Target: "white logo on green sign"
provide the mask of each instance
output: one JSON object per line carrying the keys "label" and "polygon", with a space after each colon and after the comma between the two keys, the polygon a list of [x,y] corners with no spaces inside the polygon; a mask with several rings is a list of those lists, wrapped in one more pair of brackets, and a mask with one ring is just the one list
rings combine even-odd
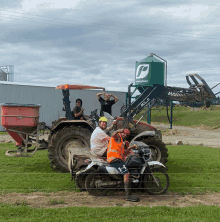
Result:
{"label": "white logo on green sign", "polygon": [[[140,80],[143,79],[149,74],[149,64],[141,64],[137,67],[136,72],[136,80],[142,81]],[[143,80],[146,82],[148,82],[148,80]]]}

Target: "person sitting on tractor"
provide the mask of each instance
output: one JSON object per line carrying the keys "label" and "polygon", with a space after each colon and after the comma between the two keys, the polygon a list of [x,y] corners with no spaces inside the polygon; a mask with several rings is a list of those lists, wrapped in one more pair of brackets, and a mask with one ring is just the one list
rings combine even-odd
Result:
{"label": "person sitting on tractor", "polygon": [[76,105],[73,110],[74,120],[85,120],[84,113],[83,115],[84,108],[82,108],[82,100],[78,98],[77,100],[76,98]]}
{"label": "person sitting on tractor", "polygon": [[129,146],[125,151],[123,140],[126,136],[130,134],[129,130],[127,129],[122,129],[115,131],[109,141],[107,152],[107,161],[121,173],[124,177],[124,186],[126,194],[126,200],[129,201],[135,202],[139,201],[139,197],[138,196],[134,196],[133,197],[129,179],[130,175],[130,174],[126,166],[124,161],[126,157],[128,154],[132,149],[137,147],[137,145]]}
{"label": "person sitting on tractor", "polygon": [[107,133],[113,129],[114,124],[118,123],[116,119],[111,126],[107,128],[107,118],[105,117],[100,117],[99,121],[99,125],[96,127],[91,136],[90,142],[91,146],[91,151],[92,155],[99,157],[106,157],[107,155],[108,142],[110,139],[110,137],[105,133]]}
{"label": "person sitting on tractor", "polygon": [[[104,91],[103,93],[99,93],[98,92],[97,97],[101,105],[100,116],[104,116],[103,112],[106,112],[110,114],[111,116],[112,114],[112,105],[116,103],[118,101],[118,97],[117,97],[112,94],[106,94]],[[100,96],[103,95],[104,95],[104,99]],[[111,97],[115,98],[112,100],[110,100]]]}

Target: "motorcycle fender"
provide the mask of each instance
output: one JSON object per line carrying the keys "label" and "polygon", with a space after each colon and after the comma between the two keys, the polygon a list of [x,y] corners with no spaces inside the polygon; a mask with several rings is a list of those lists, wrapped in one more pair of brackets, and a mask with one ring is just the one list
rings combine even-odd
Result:
{"label": "motorcycle fender", "polygon": [[79,171],[75,174],[84,173],[88,173],[92,171],[94,169],[98,169],[99,166],[101,166],[101,163],[95,162],[91,162],[83,171]]}
{"label": "motorcycle fender", "polygon": [[148,166],[149,164],[150,168],[162,168],[160,167],[166,168],[166,166],[161,163],[157,161],[150,161],[149,163],[148,161]]}
{"label": "motorcycle fender", "polygon": [[133,138],[131,142],[132,142],[141,137],[146,136],[150,136],[154,137],[156,135],[155,132],[156,131],[147,131],[143,132],[139,134],[135,137]]}

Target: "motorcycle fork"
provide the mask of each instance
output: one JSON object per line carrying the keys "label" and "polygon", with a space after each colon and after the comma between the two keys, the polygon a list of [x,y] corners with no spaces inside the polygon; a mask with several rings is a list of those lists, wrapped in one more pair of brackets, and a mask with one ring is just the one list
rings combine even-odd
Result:
{"label": "motorcycle fork", "polygon": [[149,165],[147,165],[146,168],[145,172],[146,170],[147,172],[147,173],[151,175],[155,182],[158,187],[160,186],[152,171]]}

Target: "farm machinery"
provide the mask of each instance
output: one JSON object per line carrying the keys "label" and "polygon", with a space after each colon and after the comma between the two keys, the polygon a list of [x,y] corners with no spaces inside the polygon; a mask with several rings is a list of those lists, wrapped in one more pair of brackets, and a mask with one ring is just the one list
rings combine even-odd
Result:
{"label": "farm machinery", "polygon": [[[87,154],[88,149],[90,146],[90,137],[98,121],[99,117],[96,110],[92,111],[90,116],[86,116],[86,120],[74,120],[74,115],[72,115],[69,98],[71,89],[103,89],[105,88],[82,85],[71,85],[67,84],[57,86],[56,89],[61,89],[63,94],[63,104],[64,106],[63,111],[65,111],[65,117],[60,118],[52,123],[52,127],[48,126],[43,122],[39,122],[39,112],[40,106],[31,104],[13,104],[7,103],[1,104],[1,119],[2,125],[16,142],[17,150],[7,151],[5,155],[12,156],[18,156],[25,157],[34,155],[38,149],[39,150],[48,149],[48,156],[50,160],[52,168],[59,172],[68,172],[68,155],[69,157],[68,149],[72,148],[71,150],[74,154],[83,155]],[[135,130],[133,130],[129,138],[130,142],[135,137],[137,138],[138,134],[142,133],[140,136],[144,141],[148,143],[153,151],[155,160],[159,160],[166,164],[168,155],[166,146],[162,141],[161,132],[149,124],[140,122],[137,126]],[[115,130],[125,127],[127,121],[124,120],[123,116],[121,116],[116,118],[118,119]],[[137,121],[133,120],[133,126]],[[45,134],[49,138],[45,140]]]}
{"label": "farm machinery", "polygon": [[[99,117],[96,110],[92,111],[90,116],[87,116],[86,120],[74,120],[74,115],[72,115],[69,96],[70,96],[70,90],[78,89],[99,89],[106,90],[102,87],[82,85],[73,85],[67,84],[57,86],[56,89],[62,90],[65,116],[53,122],[52,126],[48,126],[43,122],[39,122],[39,112],[40,106],[31,104],[27,105],[5,103],[1,105],[1,117],[2,125],[16,142],[17,150],[13,151],[7,151],[5,155],[14,156],[32,156],[37,150],[48,149],[48,155],[53,169],[59,172],[69,172],[68,168],[69,148],[71,148],[72,155],[86,155],[90,145],[90,137],[97,124]],[[114,129],[129,128],[131,132],[127,141],[141,141],[147,144],[152,152],[152,158],[165,164],[168,158],[168,151],[165,145],[162,141],[162,137],[161,132],[151,125],[140,121],[152,107],[158,99],[178,101],[201,101],[205,99],[210,99],[215,97],[215,95],[205,81],[197,74],[192,74],[185,77],[190,86],[189,88],[171,87],[158,84],[154,84],[146,86],[140,85],[136,87],[141,94],[135,100],[131,102],[131,94],[130,89],[133,84],[129,85],[127,104],[121,108],[121,115],[117,119],[117,123]],[[135,116],[142,111],[147,106],[146,112],[142,114],[139,120],[133,120]],[[198,78],[203,83],[200,83],[195,79]],[[194,84],[191,83],[189,78],[191,78]],[[47,134],[47,139],[44,138]]]}

